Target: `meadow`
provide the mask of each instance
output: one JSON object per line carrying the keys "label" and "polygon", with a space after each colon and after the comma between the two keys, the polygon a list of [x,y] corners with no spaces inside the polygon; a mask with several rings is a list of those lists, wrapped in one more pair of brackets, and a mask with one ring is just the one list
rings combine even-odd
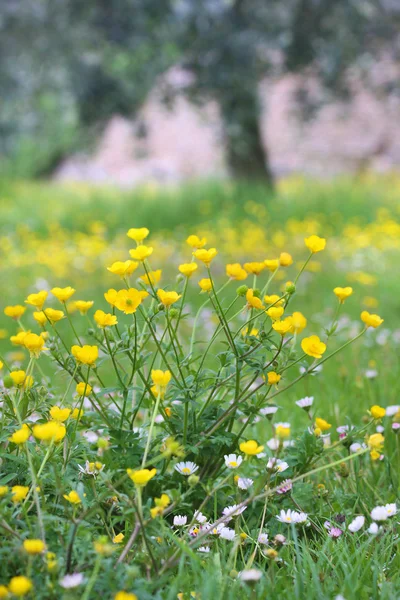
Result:
{"label": "meadow", "polygon": [[152,184],[132,191],[26,182],[0,181],[0,265],[2,308],[0,317],[1,407],[0,452],[0,597],[92,599],[98,595],[117,600],[216,598],[396,599],[400,596],[398,512],[400,481],[399,325],[400,177],[369,175],[318,182],[296,176],[280,181],[274,194],[257,185],[209,182],[164,189]]}

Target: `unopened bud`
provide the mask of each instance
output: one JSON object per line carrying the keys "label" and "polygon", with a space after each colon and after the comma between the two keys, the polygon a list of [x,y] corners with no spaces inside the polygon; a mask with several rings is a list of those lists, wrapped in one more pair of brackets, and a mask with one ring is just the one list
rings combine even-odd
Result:
{"label": "unopened bud", "polygon": [[193,474],[188,477],[188,481],[189,485],[193,487],[197,485],[200,480],[200,477],[194,474]]}
{"label": "unopened bud", "polygon": [[238,287],[236,292],[239,297],[245,297],[248,290],[248,287],[245,285],[241,285],[243,286]]}

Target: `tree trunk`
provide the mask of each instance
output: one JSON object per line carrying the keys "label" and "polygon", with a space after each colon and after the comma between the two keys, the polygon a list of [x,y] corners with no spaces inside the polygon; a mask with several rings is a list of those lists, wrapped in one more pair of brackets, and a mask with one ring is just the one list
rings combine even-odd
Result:
{"label": "tree trunk", "polygon": [[232,94],[227,94],[221,104],[221,109],[224,127],[224,133],[227,161],[233,176],[237,178],[262,181],[272,188],[273,184],[273,177],[270,167],[267,149],[263,144],[260,127],[260,111],[257,86],[255,85],[253,90],[241,90],[236,88]]}

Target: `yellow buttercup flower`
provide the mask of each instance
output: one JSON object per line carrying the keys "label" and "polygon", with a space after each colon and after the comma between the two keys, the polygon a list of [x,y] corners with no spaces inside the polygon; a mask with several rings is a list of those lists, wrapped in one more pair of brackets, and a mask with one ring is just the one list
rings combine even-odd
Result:
{"label": "yellow buttercup flower", "polygon": [[94,315],[94,319],[97,324],[99,328],[103,328],[116,325],[118,321],[116,316],[109,313],[105,313],[105,312],[101,310],[97,310]]}
{"label": "yellow buttercup flower", "polygon": [[168,495],[164,493],[160,496],[162,497],[158,497],[154,498],[155,505],[158,507],[164,508],[168,507],[171,502],[171,501]]}
{"label": "yellow buttercup flower", "polygon": [[25,348],[29,350],[31,357],[38,358],[42,351],[47,350],[44,346],[45,342],[42,336],[32,333],[28,333],[23,340],[23,344]]}
{"label": "yellow buttercup flower", "polygon": [[202,292],[210,292],[212,289],[212,283],[210,279],[208,278],[202,278],[198,283],[199,287],[201,288]]}
{"label": "yellow buttercup flower", "polygon": [[44,327],[45,325],[48,321],[44,312],[45,311],[38,311],[33,313],[33,316],[35,320],[40,326]]}
{"label": "yellow buttercup flower", "polygon": [[49,442],[60,442],[64,438],[66,434],[66,430],[65,426],[60,423],[56,421],[48,421],[47,423],[34,425],[33,429],[33,433],[34,437],[42,441]]}
{"label": "yellow buttercup flower", "polygon": [[10,339],[11,343],[15,345],[23,346],[24,344],[24,340],[27,334],[31,332],[29,331],[19,331],[15,336],[11,336]]}
{"label": "yellow buttercup flower", "polygon": [[58,406],[52,406],[50,410],[50,414],[53,420],[55,421],[62,422],[66,421],[69,417],[71,413],[71,409],[67,408],[62,408]]}
{"label": "yellow buttercup flower", "polygon": [[10,581],[8,586],[10,593],[15,596],[20,597],[24,596],[30,592],[33,588],[33,584],[31,580],[27,577],[23,576],[14,576]]}
{"label": "yellow buttercup flower", "polygon": [[26,539],[23,543],[24,550],[30,555],[34,555],[43,553],[46,547],[44,542],[40,539]]}
{"label": "yellow buttercup flower", "polygon": [[317,417],[315,420],[315,426],[323,432],[328,430],[333,426],[325,420],[321,418]]}
{"label": "yellow buttercup flower", "polygon": [[25,499],[29,491],[29,487],[27,486],[16,485],[11,488],[12,496],[12,500],[15,504],[16,503],[20,502]]}
{"label": "yellow buttercup flower", "polygon": [[281,378],[281,375],[273,371],[271,371],[267,373],[267,380],[269,385],[278,384]]}
{"label": "yellow buttercup flower", "polygon": [[64,312],[60,310],[56,310],[52,308],[47,308],[43,311],[45,315],[50,322],[50,323],[54,323],[59,321],[65,317]]}
{"label": "yellow buttercup flower", "polygon": [[112,306],[115,306],[116,301],[118,296],[118,292],[115,289],[111,288],[106,292],[104,293],[104,297],[107,302]]}
{"label": "yellow buttercup flower", "polygon": [[8,493],[9,489],[10,488],[6,485],[2,485],[4,486],[0,486],[0,498],[4,496]]}
{"label": "yellow buttercup flower", "polygon": [[244,328],[241,332],[243,336],[247,336],[246,335],[253,337],[257,337],[259,333],[259,329],[255,328],[252,328],[250,331],[249,328]]}
{"label": "yellow buttercup flower", "polygon": [[98,347],[94,345],[93,346],[87,345],[81,346],[75,345],[71,347],[71,353],[79,363],[88,365],[93,367],[98,357]]}
{"label": "yellow buttercup flower", "polygon": [[284,267],[288,267],[289,266],[293,263],[293,259],[291,255],[290,254],[286,252],[281,252],[279,260],[280,266]]}
{"label": "yellow buttercup flower", "polygon": [[204,263],[206,266],[210,265],[212,261],[218,253],[218,252],[215,248],[211,248],[207,250],[203,248],[202,249],[198,249],[193,252],[194,257]]}
{"label": "yellow buttercup flower", "polygon": [[120,261],[114,262],[111,266],[106,269],[114,274],[121,276],[122,278],[130,275],[136,270],[139,265],[139,262],[128,260],[122,262]]}
{"label": "yellow buttercup flower", "polygon": [[161,280],[162,270],[160,269],[152,271],[151,271],[139,277],[146,285],[154,285],[156,284]]}
{"label": "yellow buttercup flower", "polygon": [[326,239],[320,237],[316,235],[312,235],[309,237],[304,239],[306,247],[311,251],[309,252],[315,253],[319,252],[325,249],[326,243]]}
{"label": "yellow buttercup flower", "polygon": [[254,455],[258,454],[262,452],[264,448],[264,446],[260,445],[254,440],[249,440],[241,443],[239,447],[240,447],[240,451],[247,455]]}
{"label": "yellow buttercup flower", "polygon": [[72,504],[76,505],[81,504],[82,501],[81,500],[78,494],[75,490],[71,490],[68,494],[65,494],[63,495],[64,499],[65,499]]}
{"label": "yellow buttercup flower", "polygon": [[150,233],[148,228],[143,227],[141,228],[130,228],[127,233],[127,236],[137,242],[141,242],[148,237],[149,233]]}
{"label": "yellow buttercup flower", "polygon": [[131,314],[135,313],[137,309],[140,305],[144,298],[148,297],[148,293],[145,291],[140,291],[134,288],[130,288],[127,290],[121,290],[118,292],[114,302],[115,307],[126,314]]}
{"label": "yellow buttercup flower", "polygon": [[4,585],[0,585],[0,599],[2,599],[6,598],[9,594],[8,588]]}
{"label": "yellow buttercup flower", "polygon": [[84,396],[82,395],[88,396],[92,392],[92,388],[90,385],[83,382],[81,382],[76,385],[76,393],[80,396]]}
{"label": "yellow buttercup flower", "polygon": [[75,292],[76,290],[70,286],[64,287],[66,288],[54,287],[51,291],[51,292],[60,302],[64,303],[70,299]]}
{"label": "yellow buttercup flower", "polygon": [[198,265],[197,264],[192,262],[193,263],[188,263],[182,264],[179,266],[179,270],[184,276],[188,277],[188,278],[192,276],[194,272],[198,269]]}
{"label": "yellow buttercup flower", "polygon": [[171,372],[168,370],[164,371],[160,370],[151,370],[151,376],[154,386],[154,391],[156,396],[159,392],[163,396],[165,393],[166,388],[171,379]]}
{"label": "yellow buttercup flower", "polygon": [[90,301],[76,300],[74,303],[75,307],[80,313],[82,315],[86,315],[88,311],[93,307],[94,301]]}
{"label": "yellow buttercup flower", "polygon": [[37,293],[33,293],[29,295],[25,301],[26,304],[29,304],[35,306],[38,310],[42,310],[43,305],[47,298],[48,294],[48,292],[44,290]]}
{"label": "yellow buttercup flower", "polygon": [[143,261],[150,256],[153,252],[153,248],[144,245],[140,245],[135,248],[136,249],[131,249],[129,252],[130,255],[134,260]]}
{"label": "yellow buttercup flower", "polygon": [[14,432],[9,439],[12,443],[18,444],[22,444],[26,442],[30,436],[31,432],[29,428],[26,424],[23,424],[22,427]]}
{"label": "yellow buttercup flower", "polygon": [[292,332],[292,328],[293,326],[291,317],[286,317],[285,319],[276,321],[272,324],[272,328],[279,334],[283,336],[287,334],[288,333]]}
{"label": "yellow buttercup flower", "polygon": [[314,335],[303,339],[301,343],[301,347],[305,354],[318,359],[322,357],[322,356],[326,350],[326,344],[322,342],[318,336]]}
{"label": "yellow buttercup flower", "polygon": [[138,596],[137,598],[136,594],[127,592],[122,590],[123,591],[116,592],[118,593],[114,596],[114,600],[138,600]]}
{"label": "yellow buttercup flower", "polygon": [[187,244],[193,248],[198,248],[196,249],[202,248],[204,247],[207,241],[205,237],[200,238],[196,235],[190,235],[186,240]]}
{"label": "yellow buttercup flower", "polygon": [[335,295],[336,295],[340,302],[340,303],[344,303],[344,302],[347,298],[353,294],[353,288],[348,286],[349,287],[335,287],[333,291]]}
{"label": "yellow buttercup flower", "polygon": [[9,317],[13,318],[15,320],[19,320],[23,315],[26,310],[26,307],[21,305],[16,305],[12,306],[6,306],[4,310],[4,314]]}
{"label": "yellow buttercup flower", "polygon": [[22,370],[17,370],[19,371],[14,371],[10,372],[10,376],[16,386],[21,386],[25,388],[29,388],[32,387],[34,381],[32,376],[27,376],[26,372]]}
{"label": "yellow buttercup flower", "polygon": [[249,288],[246,293],[246,298],[247,304],[249,308],[263,309],[264,307],[262,301],[259,297],[255,296],[254,295],[254,290],[251,288]]}
{"label": "yellow buttercup flower", "polygon": [[154,467],[153,469],[141,469],[135,470],[131,469],[127,469],[127,473],[130,478],[137,486],[142,487],[146,486],[149,481],[156,475],[157,471]]}
{"label": "yellow buttercup flower", "polygon": [[292,332],[297,334],[302,332],[305,328],[307,324],[307,320],[301,312],[294,312],[291,316],[292,328]]}
{"label": "yellow buttercup flower", "polygon": [[248,274],[247,273],[245,269],[238,263],[233,263],[235,264],[227,264],[226,267],[226,275],[232,279],[237,281],[241,281],[246,279]]}
{"label": "yellow buttercup flower", "polygon": [[259,275],[266,267],[265,262],[249,262],[244,264],[244,269],[249,273],[251,273],[255,275]]}
{"label": "yellow buttercup flower", "polygon": [[384,417],[386,413],[386,412],[385,408],[381,407],[378,405],[373,405],[370,410],[371,416],[375,419],[380,419]]}
{"label": "yellow buttercup flower", "polygon": [[157,290],[158,299],[159,298],[161,303],[166,307],[170,306],[176,302],[181,298],[181,295],[174,291],[165,291],[161,289]]}
{"label": "yellow buttercup flower", "polygon": [[378,328],[384,321],[379,315],[375,314],[371,314],[367,311],[363,311],[361,314],[361,319],[365,324],[368,327]]}
{"label": "yellow buttercup flower", "polygon": [[283,439],[287,438],[290,436],[291,430],[290,425],[285,423],[278,423],[275,428],[275,433],[278,438]]}
{"label": "yellow buttercup flower", "polygon": [[114,544],[118,544],[122,543],[122,542],[125,536],[122,532],[113,537],[113,540],[112,540]]}
{"label": "yellow buttercup flower", "polygon": [[373,450],[380,452],[383,448],[384,443],[385,439],[383,435],[380,433],[377,433],[370,435],[367,440],[367,443],[370,449]]}
{"label": "yellow buttercup flower", "polygon": [[277,294],[274,294],[270,295],[266,295],[264,296],[264,300],[267,305],[280,306],[284,303],[284,299],[277,295]]}
{"label": "yellow buttercup flower", "polygon": [[264,262],[265,265],[268,270],[272,272],[277,271],[275,270],[279,267],[280,263],[279,259],[269,259],[271,260],[266,259]]}
{"label": "yellow buttercup flower", "polygon": [[278,320],[280,319],[284,312],[284,307],[274,306],[266,310],[266,312],[270,318],[274,321]]}

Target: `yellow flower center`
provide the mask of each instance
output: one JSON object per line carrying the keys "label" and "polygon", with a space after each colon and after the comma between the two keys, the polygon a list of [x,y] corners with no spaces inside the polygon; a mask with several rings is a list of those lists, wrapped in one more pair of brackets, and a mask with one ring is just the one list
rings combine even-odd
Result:
{"label": "yellow flower center", "polygon": [[185,466],[182,470],[182,472],[186,474],[190,474],[190,468],[186,467]]}

